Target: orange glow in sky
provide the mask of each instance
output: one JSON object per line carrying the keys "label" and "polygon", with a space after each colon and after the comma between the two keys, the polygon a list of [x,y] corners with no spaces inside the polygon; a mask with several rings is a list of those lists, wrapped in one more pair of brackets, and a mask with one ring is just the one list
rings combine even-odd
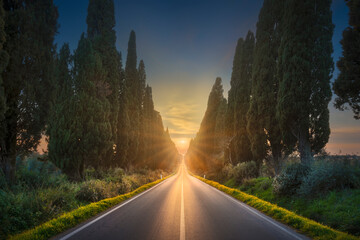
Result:
{"label": "orange glow in sky", "polygon": [[190,139],[182,138],[174,138],[173,140],[180,154],[185,154],[188,148]]}

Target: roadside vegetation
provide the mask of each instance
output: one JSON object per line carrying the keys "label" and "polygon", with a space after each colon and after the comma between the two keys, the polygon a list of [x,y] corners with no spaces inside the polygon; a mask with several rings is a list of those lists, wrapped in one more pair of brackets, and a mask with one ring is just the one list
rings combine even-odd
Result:
{"label": "roadside vegetation", "polygon": [[227,164],[218,174],[212,173],[206,177],[217,181],[224,185],[252,195],[281,207],[289,210],[301,216],[308,218],[337,230],[349,233],[360,237],[360,157],[356,156],[322,156],[316,157],[314,163],[309,167],[300,163],[300,159],[295,156],[290,156],[284,165],[281,172],[275,176],[273,169],[264,163],[258,178],[253,162],[241,163],[234,166]]}
{"label": "roadside vegetation", "polygon": [[307,218],[299,215],[293,212],[264,200],[252,195],[246,193],[237,189],[231,188],[220,184],[214,181],[208,180],[198,176],[195,177],[214,187],[249,205],[255,208],[269,216],[294,228],[305,234],[313,239],[324,240],[341,239],[346,240],[352,240],[358,239],[357,237],[334,229]]}
{"label": "roadside vegetation", "polygon": [[[360,14],[359,0],[346,1],[349,8],[349,26],[344,30],[341,42],[344,54],[337,63],[340,73],[333,86],[330,81],[333,77],[334,67],[332,38],[334,27],[332,20],[331,1],[321,1],[316,3],[311,0],[264,0],[257,19],[256,34],[249,30],[245,37],[239,38],[235,49],[228,98],[224,98],[224,90],[221,78],[216,79],[209,95],[207,107],[197,135],[191,141],[185,159],[189,170],[196,174],[240,190],[287,209],[295,213],[344,232],[360,236],[360,156],[332,156],[325,152],[331,132],[329,121],[330,115],[328,106],[332,98],[331,86],[338,96],[333,104],[340,110],[352,108],[355,119],[359,119],[359,63],[353,60],[359,58],[359,47],[353,44],[354,39],[359,39],[359,21],[354,17]],[[305,225],[297,225],[269,210],[272,216],[302,231]],[[224,188],[231,195],[253,206],[257,203],[248,202],[251,196],[239,197],[233,195],[244,194]],[[334,239],[334,236],[321,236],[321,231],[314,234],[316,227],[308,235],[321,239]]]}
{"label": "roadside vegetation", "polygon": [[[152,96],[152,88],[147,84],[144,60],[138,59],[135,31],[130,32],[127,51],[123,49],[123,56],[116,46],[114,0],[90,0],[87,9],[87,28],[81,36],[75,49],[71,49],[67,42],[57,48],[54,40],[58,30],[58,9],[54,0],[24,1],[6,1],[0,0],[0,173],[0,239],[34,227],[67,212],[88,204],[130,192],[143,185],[166,176],[176,168],[179,160],[179,154],[170,136],[169,130],[164,127],[161,115],[155,108]],[[38,150],[46,153],[41,156],[34,154]]]}
{"label": "roadside vegetation", "polygon": [[111,198],[109,198],[80,207],[70,212],[62,214],[58,217],[44,223],[34,228],[17,235],[9,237],[10,239],[17,240],[30,240],[34,239],[41,240],[45,240],[57,235],[98,214],[128,199],[136,195],[141,193],[166,179],[172,175],[166,177],[144,185],[134,190],[134,191]]}
{"label": "roadside vegetation", "polygon": [[56,217],[90,203],[99,201],[103,199],[115,197],[119,195],[133,191],[143,185],[165,177],[169,175],[170,171],[142,169],[133,169],[125,170],[121,168],[108,169],[103,171],[99,171],[89,168],[84,171],[85,175],[84,180],[76,182],[70,181],[67,176],[63,174],[49,161],[39,161],[39,155],[33,155],[22,162],[18,159],[17,167],[18,167],[15,183],[11,185],[8,185],[3,175],[0,175],[0,239],[4,239],[11,235],[30,229]]}

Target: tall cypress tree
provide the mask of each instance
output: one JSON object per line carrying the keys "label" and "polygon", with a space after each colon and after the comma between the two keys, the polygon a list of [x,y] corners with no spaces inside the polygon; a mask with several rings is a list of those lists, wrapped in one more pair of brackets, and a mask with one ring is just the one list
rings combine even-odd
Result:
{"label": "tall cypress tree", "polygon": [[222,82],[220,77],[218,77],[215,82],[209,95],[206,111],[201,123],[199,131],[197,134],[195,139],[193,140],[188,152],[187,157],[191,163],[190,164],[193,168],[194,171],[204,171],[213,170],[219,165],[215,158],[214,154],[216,154],[218,149],[217,126],[219,130],[220,125],[216,121],[221,119],[219,114],[224,113],[224,106],[225,100],[223,96],[223,89]]}
{"label": "tall cypress tree", "polygon": [[125,75],[124,71],[122,67],[122,63],[121,59],[122,59],[121,53],[118,53],[119,64],[118,65],[120,74],[119,75],[119,93],[118,97],[119,101],[119,107],[117,127],[117,137],[115,155],[115,161],[119,166],[123,167],[127,167],[129,164],[129,160],[127,156],[129,145],[129,139],[128,132],[130,128],[129,110],[129,101],[128,96],[129,98],[128,90],[125,81]]}
{"label": "tall cypress tree", "polygon": [[50,160],[65,173],[72,178],[79,178],[81,174],[79,172],[81,163],[79,158],[74,158],[74,155],[78,155],[78,140],[76,134],[77,133],[74,122],[74,117],[77,113],[76,105],[76,101],[74,93],[74,84],[70,68],[68,67],[72,65],[72,58],[68,44],[64,44],[60,50],[58,58],[56,62],[55,81],[56,84],[55,97],[51,110],[50,117],[47,126],[47,134],[49,138],[48,148]]}
{"label": "tall cypress tree", "polygon": [[236,88],[237,88],[240,77],[240,61],[243,48],[244,41],[243,38],[239,38],[237,44],[233,61],[233,65],[231,78],[230,83],[230,89],[228,92],[228,105],[226,117],[227,133],[229,136],[233,137],[234,133],[234,124],[235,106]]}
{"label": "tall cypress tree", "polygon": [[145,94],[146,84],[146,76],[145,65],[143,60],[140,60],[138,69],[139,81],[138,94],[140,97],[140,103],[141,107],[143,107]]}
{"label": "tall cypress tree", "polygon": [[143,105],[143,130],[144,152],[144,161],[145,165],[152,167],[153,167],[153,153],[154,144],[153,139],[152,139],[154,135],[153,130],[154,132],[153,124],[155,116],[154,105],[152,97],[152,89],[148,84],[145,88],[145,91]]}
{"label": "tall cypress tree", "polygon": [[269,149],[272,155],[274,168],[276,173],[279,171],[279,165],[284,149],[279,125],[276,116],[276,109],[279,84],[279,80],[276,74],[276,66],[278,59],[278,50],[280,43],[280,25],[284,1],[270,0],[265,0],[262,7],[257,24],[256,39],[256,44],[254,52],[254,59],[252,81],[252,89],[250,107],[247,116],[247,129],[249,133],[249,137],[251,144],[251,148],[254,159],[259,162],[267,156]]}
{"label": "tall cypress tree", "polygon": [[79,42],[74,58],[74,74],[75,96],[75,106],[77,113],[74,117],[72,124],[73,133],[78,141],[76,154],[74,154],[74,158],[78,163],[78,173],[74,177],[82,177],[82,173],[85,165],[90,165],[99,168],[101,163],[100,160],[103,155],[107,153],[108,149],[112,146],[112,142],[110,116],[110,105],[106,98],[108,93],[103,87],[106,80],[106,71],[103,70],[101,58],[98,54],[92,47],[92,42],[88,39],[83,34]]}
{"label": "tall cypress tree", "polygon": [[348,104],[353,111],[355,119],[360,119],[360,60],[359,62],[360,51],[360,0],[348,0],[347,4],[349,8],[349,25],[343,32],[343,38],[340,43],[341,43],[343,51],[342,56],[337,63],[337,67],[341,71],[334,83],[333,87],[334,93],[338,96],[335,100],[335,107],[341,110],[346,109],[345,105]]}
{"label": "tall cypress tree", "polygon": [[53,77],[55,48],[53,43],[54,37],[57,31],[57,22],[58,12],[52,0],[27,1],[23,0],[18,1],[4,0],[5,20],[5,31],[7,36],[7,40],[3,46],[5,51],[9,53],[9,63],[2,74],[5,96],[7,107],[4,119],[1,124],[5,134],[1,136],[0,143],[1,166],[8,179],[11,179],[14,175],[16,155],[24,155],[36,149],[47,120],[51,99],[53,96]]}
{"label": "tall cypress tree", "polygon": [[330,0],[308,0],[302,1],[290,0],[285,3],[284,15],[282,21],[283,30],[279,53],[278,72],[280,80],[277,109],[277,116],[283,133],[290,133],[298,140],[298,148],[302,163],[306,164],[310,164],[314,155],[322,149],[327,142],[330,134],[328,104],[331,99],[331,91],[329,82],[333,71],[333,64],[331,54],[333,50],[331,40],[334,26],[331,19]]}
{"label": "tall cypress tree", "polygon": [[[3,8],[3,2],[4,1],[0,0],[0,142],[2,145],[3,143],[1,140],[5,135],[5,130],[3,125],[5,117],[6,107],[6,103],[5,94],[3,86],[3,83],[2,74],[6,67],[8,63],[9,54],[3,49],[3,46],[6,40],[6,34],[4,28],[5,23],[4,20],[5,16],[5,12]],[[5,146],[0,145],[0,148],[3,148]],[[4,167],[0,166],[1,170],[2,169]]]}
{"label": "tall cypress tree", "polygon": [[[119,111],[119,92],[120,84],[119,82],[120,78],[119,63],[121,66],[121,58],[119,59],[115,44],[116,39],[115,28],[114,4],[113,0],[90,0],[88,8],[87,23],[88,26],[87,33],[88,38],[92,41],[92,46],[97,53],[101,60],[102,68],[105,73],[105,78],[103,88],[106,88],[107,94],[106,98],[109,102],[111,111],[110,116],[110,122],[112,130],[111,136],[112,145],[117,143],[117,126]],[[114,148],[111,146],[107,151],[106,155],[102,157],[104,161],[103,164],[108,167],[119,163],[115,162]]]}
{"label": "tall cypress tree", "polygon": [[216,119],[215,128],[215,146],[214,153],[218,154],[219,153],[223,151],[226,147],[227,143],[226,138],[227,140],[227,135],[226,131],[227,131],[226,127],[227,107],[227,101],[224,97],[218,108]]}
{"label": "tall cypress tree", "polygon": [[144,92],[142,118],[143,129],[143,133],[141,137],[141,141],[144,145],[142,149],[143,152],[142,157],[136,164],[141,166],[145,166],[154,169],[160,168],[163,169],[173,169],[174,166],[178,157],[178,153],[176,148],[170,137],[168,129],[165,132],[164,129],[163,122],[160,114],[154,109],[154,105],[152,97],[152,91],[151,87],[147,85]]}
{"label": "tall cypress tree", "polygon": [[144,136],[144,102],[145,92],[146,78],[145,65],[143,60],[140,60],[138,68],[138,78],[139,82],[138,91],[139,100],[137,104],[140,105],[140,109],[139,128],[139,146],[138,155],[137,157],[139,162],[144,162],[144,156],[145,152],[144,145],[145,147]]}
{"label": "tall cypress tree", "polygon": [[[251,86],[252,65],[253,61],[253,53],[255,42],[254,34],[250,31],[249,31],[242,45],[237,47],[237,49],[241,49],[239,54],[234,56],[239,58],[234,60],[232,79],[233,85],[231,91],[233,91],[233,98],[228,101],[231,108],[230,100],[233,102],[234,126],[233,137],[230,143],[231,155],[231,161],[234,163],[248,161],[252,160],[252,156],[249,138],[246,128],[247,124],[246,115],[248,111],[250,102]],[[239,40],[240,45],[243,40]]]}
{"label": "tall cypress tree", "polygon": [[128,106],[128,116],[130,120],[130,127],[128,131],[129,143],[129,148],[127,156],[129,162],[134,164],[138,156],[139,146],[140,124],[141,99],[139,95],[139,77],[137,67],[136,41],[136,36],[134,31],[131,31],[128,44],[128,51],[125,69],[125,88],[127,92]]}

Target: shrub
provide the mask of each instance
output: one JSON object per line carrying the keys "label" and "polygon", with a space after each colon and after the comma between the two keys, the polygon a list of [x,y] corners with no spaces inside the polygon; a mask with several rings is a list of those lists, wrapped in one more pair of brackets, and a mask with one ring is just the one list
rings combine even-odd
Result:
{"label": "shrub", "polygon": [[234,168],[233,173],[235,178],[238,183],[241,183],[244,179],[248,179],[257,177],[258,173],[258,170],[255,162],[253,161],[249,161],[251,162],[244,162],[237,164]]}
{"label": "shrub", "polygon": [[0,190],[2,189],[6,189],[8,185],[7,186],[7,181],[4,174],[3,173],[2,169],[0,169]]}
{"label": "shrub", "polygon": [[16,178],[15,183],[23,188],[31,190],[36,189],[50,187],[58,187],[68,181],[65,175],[60,173],[60,171],[50,162],[42,162],[38,160],[40,158],[30,157],[22,161],[18,160],[18,169],[16,173]]}
{"label": "shrub", "polygon": [[304,177],[308,174],[310,170],[309,166],[307,166],[301,163],[294,163],[287,165],[281,172],[278,176],[276,176],[273,182],[273,192],[279,195],[291,195],[295,194],[300,187],[304,180]]}
{"label": "shrub", "polygon": [[105,190],[106,185],[105,182],[98,180],[88,180],[90,181],[83,182],[80,187],[80,189],[76,194],[76,199],[87,202],[95,202],[105,198],[106,197]]}
{"label": "shrub", "polygon": [[122,182],[123,178],[125,174],[125,171],[123,169],[119,168],[112,168],[105,171],[103,173],[102,179],[109,183],[112,182],[118,182],[118,183]]}
{"label": "shrub", "polygon": [[299,189],[299,193],[305,195],[314,195],[328,192],[334,190],[341,190],[347,188],[360,188],[360,173],[359,169],[350,166],[340,162],[318,161],[312,165],[311,170],[307,176],[304,179],[303,183]]}
{"label": "shrub", "polygon": [[255,186],[256,184],[256,179],[252,178],[254,179],[250,179],[246,178],[242,180],[242,184],[240,188],[243,191],[245,191]]}
{"label": "shrub", "polygon": [[225,164],[220,173],[220,177],[218,178],[223,179],[229,179],[234,177],[234,170],[233,172],[234,168],[233,165],[229,164]]}
{"label": "shrub", "polygon": [[274,161],[272,157],[273,156],[268,156],[266,160],[261,166],[260,169],[260,176],[267,177],[274,177],[275,175]]}
{"label": "shrub", "polygon": [[265,179],[262,181],[261,180],[260,187],[262,190],[266,190],[270,188],[272,184],[272,179],[269,178]]}

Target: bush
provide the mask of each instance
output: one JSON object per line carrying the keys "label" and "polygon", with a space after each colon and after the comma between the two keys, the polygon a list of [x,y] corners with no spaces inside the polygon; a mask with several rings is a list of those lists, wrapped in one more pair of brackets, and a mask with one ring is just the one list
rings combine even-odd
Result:
{"label": "bush", "polygon": [[105,170],[97,170],[93,168],[87,168],[86,170],[85,168],[84,175],[86,180],[92,180],[97,179],[104,180],[107,182],[121,182],[124,175],[125,175],[125,171],[121,168],[112,168]]}
{"label": "bush", "polygon": [[233,165],[229,164],[226,164],[222,169],[219,175],[220,175],[219,178],[222,179],[230,179],[234,177],[234,173],[233,169],[234,169]]}
{"label": "bush", "polygon": [[3,173],[2,169],[0,169],[0,190],[2,189],[6,189],[8,187],[6,179],[4,174]]}
{"label": "bush", "polygon": [[241,187],[242,192],[243,191],[245,191],[255,186],[256,184],[256,179],[252,178],[253,179],[244,178],[246,179],[243,179]]}
{"label": "bush", "polygon": [[23,188],[32,190],[35,189],[50,187],[57,187],[61,185],[65,182],[67,182],[67,179],[65,175],[60,173],[56,167],[50,162],[42,162],[38,160],[39,159],[34,157],[30,157],[18,163],[18,169],[16,173],[16,185],[20,186]]}
{"label": "bush", "polygon": [[311,170],[304,180],[299,190],[299,193],[305,195],[315,195],[335,190],[341,190],[347,188],[360,188],[360,173],[359,169],[350,166],[340,162],[318,161],[312,165]]}
{"label": "bush", "polygon": [[277,176],[276,176],[273,182],[273,190],[276,194],[285,196],[286,195],[291,195],[295,194],[300,187],[304,180],[305,176],[309,173],[310,169],[309,167],[301,163],[293,163],[288,165],[281,171],[281,173]]}
{"label": "bush", "polygon": [[80,189],[76,194],[76,199],[87,202],[95,202],[105,198],[106,197],[105,190],[106,185],[105,182],[98,180],[90,180],[81,184]]}
{"label": "bush", "polygon": [[261,181],[260,185],[260,189],[262,189],[264,191],[270,188],[272,185],[273,180],[270,178],[266,178],[265,180]]}
{"label": "bush", "polygon": [[257,177],[258,173],[258,170],[255,162],[253,161],[249,161],[251,162],[243,162],[238,164],[234,167],[233,172],[235,178],[238,183],[241,183],[244,179],[248,179]]}

